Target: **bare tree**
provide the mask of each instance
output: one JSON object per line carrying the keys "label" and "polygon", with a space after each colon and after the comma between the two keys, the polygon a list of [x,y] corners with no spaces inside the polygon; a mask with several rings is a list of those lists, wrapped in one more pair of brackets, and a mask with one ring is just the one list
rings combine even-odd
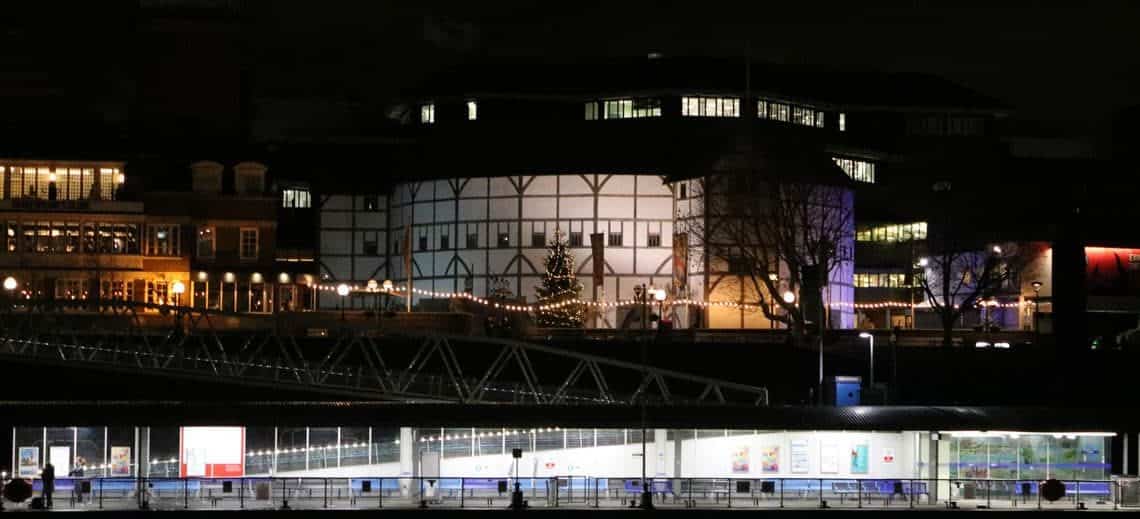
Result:
{"label": "bare tree", "polygon": [[1000,244],[983,247],[960,248],[944,246],[919,261],[920,273],[916,280],[927,302],[940,321],[943,333],[943,346],[951,347],[954,325],[964,314],[1009,289],[1011,282],[1016,282],[1017,273],[1025,263],[1029,255],[1023,252],[1017,244]]}
{"label": "bare tree", "polygon": [[[745,173],[723,173],[704,178],[696,192],[703,202],[703,212],[684,219],[694,250],[707,256],[710,275],[718,274],[736,279],[741,285],[746,304],[755,305],[770,320],[783,323],[791,329],[797,340],[802,340],[807,323],[822,321],[823,316],[806,315],[802,306],[782,298],[782,292],[800,288],[800,301],[806,294],[802,291],[805,284],[819,288],[819,301],[824,301],[823,293],[833,275],[845,261],[850,263],[854,237],[853,194],[846,185],[825,185],[776,176],[762,177]],[[803,280],[804,272],[815,272],[818,279]]]}

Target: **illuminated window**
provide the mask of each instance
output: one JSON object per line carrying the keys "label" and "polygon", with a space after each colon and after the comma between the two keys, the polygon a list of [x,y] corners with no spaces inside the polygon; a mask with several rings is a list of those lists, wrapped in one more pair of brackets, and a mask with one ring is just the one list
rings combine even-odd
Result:
{"label": "illuminated window", "polygon": [[757,118],[784,122],[788,122],[799,125],[819,128],[823,128],[825,123],[825,112],[808,105],[800,105],[764,99],[759,99],[757,103]]}
{"label": "illuminated window", "polygon": [[146,254],[149,256],[178,256],[180,252],[179,241],[179,225],[159,224],[161,225],[148,225],[147,228],[148,233],[147,237]]}
{"label": "illuminated window", "polygon": [[589,101],[584,104],[585,108],[585,120],[598,120],[598,103],[593,101]]}
{"label": "illuminated window", "polygon": [[838,123],[839,131],[844,132],[846,131],[846,114],[841,112],[838,116]]}
{"label": "illuminated window", "polygon": [[917,222],[915,223],[883,225],[858,229],[856,236],[856,240],[862,242],[899,243],[925,240],[927,237],[927,222]]}
{"label": "illuminated window", "polygon": [[660,100],[652,98],[627,98],[621,99],[604,100],[604,104],[603,119],[621,119],[636,118],[657,117],[661,117],[661,111]]}
{"label": "illuminated window", "polygon": [[469,100],[466,102],[467,116],[467,120],[477,120],[477,102],[474,100]]}
{"label": "illuminated window", "polygon": [[875,164],[868,161],[847,158],[833,157],[833,161],[852,179],[860,182],[875,183]]}
{"label": "illuminated window", "polygon": [[740,113],[740,102],[738,98],[730,97],[715,97],[687,96],[682,98],[682,116],[695,117],[739,117]]}
{"label": "illuminated window", "polygon": [[203,226],[199,228],[197,236],[197,256],[200,258],[214,258],[216,249],[216,232],[214,227],[210,226]]}
{"label": "illuminated window", "polygon": [[256,228],[241,228],[239,236],[239,258],[242,260],[253,260],[257,259],[259,250],[259,230]]}
{"label": "illuminated window", "polygon": [[908,286],[906,282],[906,275],[903,273],[856,273],[854,277],[855,287],[860,288],[904,288]]}
{"label": "illuminated window", "polygon": [[282,190],[282,207],[287,208],[311,208],[311,197],[308,188],[302,187],[287,188]]}
{"label": "illuminated window", "polygon": [[434,104],[428,103],[420,106],[420,122],[423,124],[433,124],[435,121],[435,108]]}

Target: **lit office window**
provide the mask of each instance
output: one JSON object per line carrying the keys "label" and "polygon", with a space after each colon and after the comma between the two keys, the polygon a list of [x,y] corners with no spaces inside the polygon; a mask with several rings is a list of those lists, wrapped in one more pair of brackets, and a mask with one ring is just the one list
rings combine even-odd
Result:
{"label": "lit office window", "polygon": [[469,100],[466,102],[467,114],[467,120],[477,120],[477,102],[474,100]]}
{"label": "lit office window", "polygon": [[627,98],[625,99],[614,99],[604,101],[604,110],[602,115],[604,119],[621,119],[636,118],[657,117],[661,117],[661,111],[660,100],[651,98]]}
{"label": "lit office window", "polygon": [[883,225],[861,228],[857,231],[856,240],[860,242],[899,243],[925,240],[927,236],[927,222],[915,222],[913,223]]}
{"label": "lit office window", "polygon": [[823,128],[825,124],[825,112],[808,105],[801,105],[764,99],[759,99],[757,103],[757,118],[784,122],[788,122],[799,125],[819,128]]}
{"label": "lit office window", "polygon": [[585,120],[598,120],[598,103],[593,101],[588,102],[584,103],[585,111]]}
{"label": "lit office window", "polygon": [[841,112],[838,116],[838,123],[839,131],[844,132],[846,131],[846,114]]}
{"label": "lit office window", "polygon": [[901,273],[856,273],[854,279],[855,287],[860,288],[902,288],[907,287],[906,278],[905,274]]}
{"label": "lit office window", "polygon": [[739,117],[740,113],[740,102],[738,98],[730,97],[719,97],[687,96],[682,98],[682,116],[695,117]]}
{"label": "lit office window", "polygon": [[875,164],[871,162],[856,159],[833,157],[834,162],[851,178],[860,182],[875,183]]}
{"label": "lit office window", "polygon": [[311,208],[311,198],[309,190],[303,187],[293,187],[291,188],[286,188],[282,190],[282,207],[287,208]]}
{"label": "lit office window", "polygon": [[435,121],[435,105],[430,103],[421,105],[420,122],[424,124],[433,124]]}

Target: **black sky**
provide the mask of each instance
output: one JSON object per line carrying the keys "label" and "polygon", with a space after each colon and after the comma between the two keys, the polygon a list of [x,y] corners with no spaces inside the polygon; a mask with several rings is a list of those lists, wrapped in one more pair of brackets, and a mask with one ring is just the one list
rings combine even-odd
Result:
{"label": "black sky", "polygon": [[[1140,104],[1140,2],[874,2],[872,6],[859,2],[638,2],[586,1],[570,3],[490,1],[455,4],[346,3],[278,4],[263,14],[274,32],[276,50],[315,57],[336,56],[334,61],[350,65],[342,71],[379,91],[410,82],[443,63],[487,56],[527,56],[535,59],[644,54],[655,51],[671,55],[742,55],[749,49],[754,58],[777,62],[872,67],[889,71],[917,71],[940,75],[1006,101],[1024,117],[1082,129],[1094,127],[1123,107]],[[312,63],[322,70],[333,63]],[[290,33],[308,36],[292,39]]]}

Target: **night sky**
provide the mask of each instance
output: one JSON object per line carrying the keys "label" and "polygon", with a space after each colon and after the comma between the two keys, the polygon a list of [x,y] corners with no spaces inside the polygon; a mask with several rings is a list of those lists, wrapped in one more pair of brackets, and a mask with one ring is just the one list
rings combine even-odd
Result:
{"label": "night sky", "polygon": [[[1127,1],[1051,2],[874,2],[875,7],[861,7],[862,2],[711,2],[583,1],[558,3],[529,1],[439,2],[330,1],[325,2],[202,0],[141,0],[141,5],[241,5],[241,43],[228,55],[239,56],[249,71],[254,96],[264,99],[316,99],[377,107],[441,67],[488,57],[522,56],[535,60],[587,58],[593,56],[642,56],[647,54],[741,56],[748,52],[758,60],[922,72],[937,74],[1007,102],[1022,120],[1045,122],[1023,126],[1024,131],[1041,126],[1043,133],[1091,134],[1105,129],[1109,116],[1122,108],[1140,104],[1140,3]],[[116,97],[129,97],[133,87],[122,78],[164,56],[145,55],[146,45],[127,38],[140,1],[66,2],[50,1],[5,4],[28,9],[9,11],[0,24],[0,63],[6,72],[0,86],[8,101],[24,107],[24,92],[44,85],[63,94],[75,110],[97,110],[106,120],[116,119]],[[292,117],[315,117],[315,110]]]}
{"label": "night sky", "polygon": [[486,56],[519,55],[541,59],[546,56],[643,55],[653,50],[670,55],[743,55],[749,47],[756,59],[778,62],[867,66],[889,71],[913,71],[937,74],[1006,101],[1024,118],[1054,122],[1056,127],[1091,128],[1118,109],[1140,103],[1140,34],[1135,28],[1140,18],[1140,2],[875,2],[876,7],[861,7],[862,2],[757,2],[761,8],[750,3],[590,1],[569,3],[477,1],[433,10],[432,6],[378,8],[361,5],[318,11],[292,6],[277,6],[266,18],[283,22],[275,26],[284,33],[325,34],[329,39],[285,38],[280,50],[312,42],[314,47],[301,51],[313,56],[344,50],[344,59],[363,66],[348,70],[366,84],[380,78],[367,76],[399,62],[406,65],[399,84],[441,62]]}

